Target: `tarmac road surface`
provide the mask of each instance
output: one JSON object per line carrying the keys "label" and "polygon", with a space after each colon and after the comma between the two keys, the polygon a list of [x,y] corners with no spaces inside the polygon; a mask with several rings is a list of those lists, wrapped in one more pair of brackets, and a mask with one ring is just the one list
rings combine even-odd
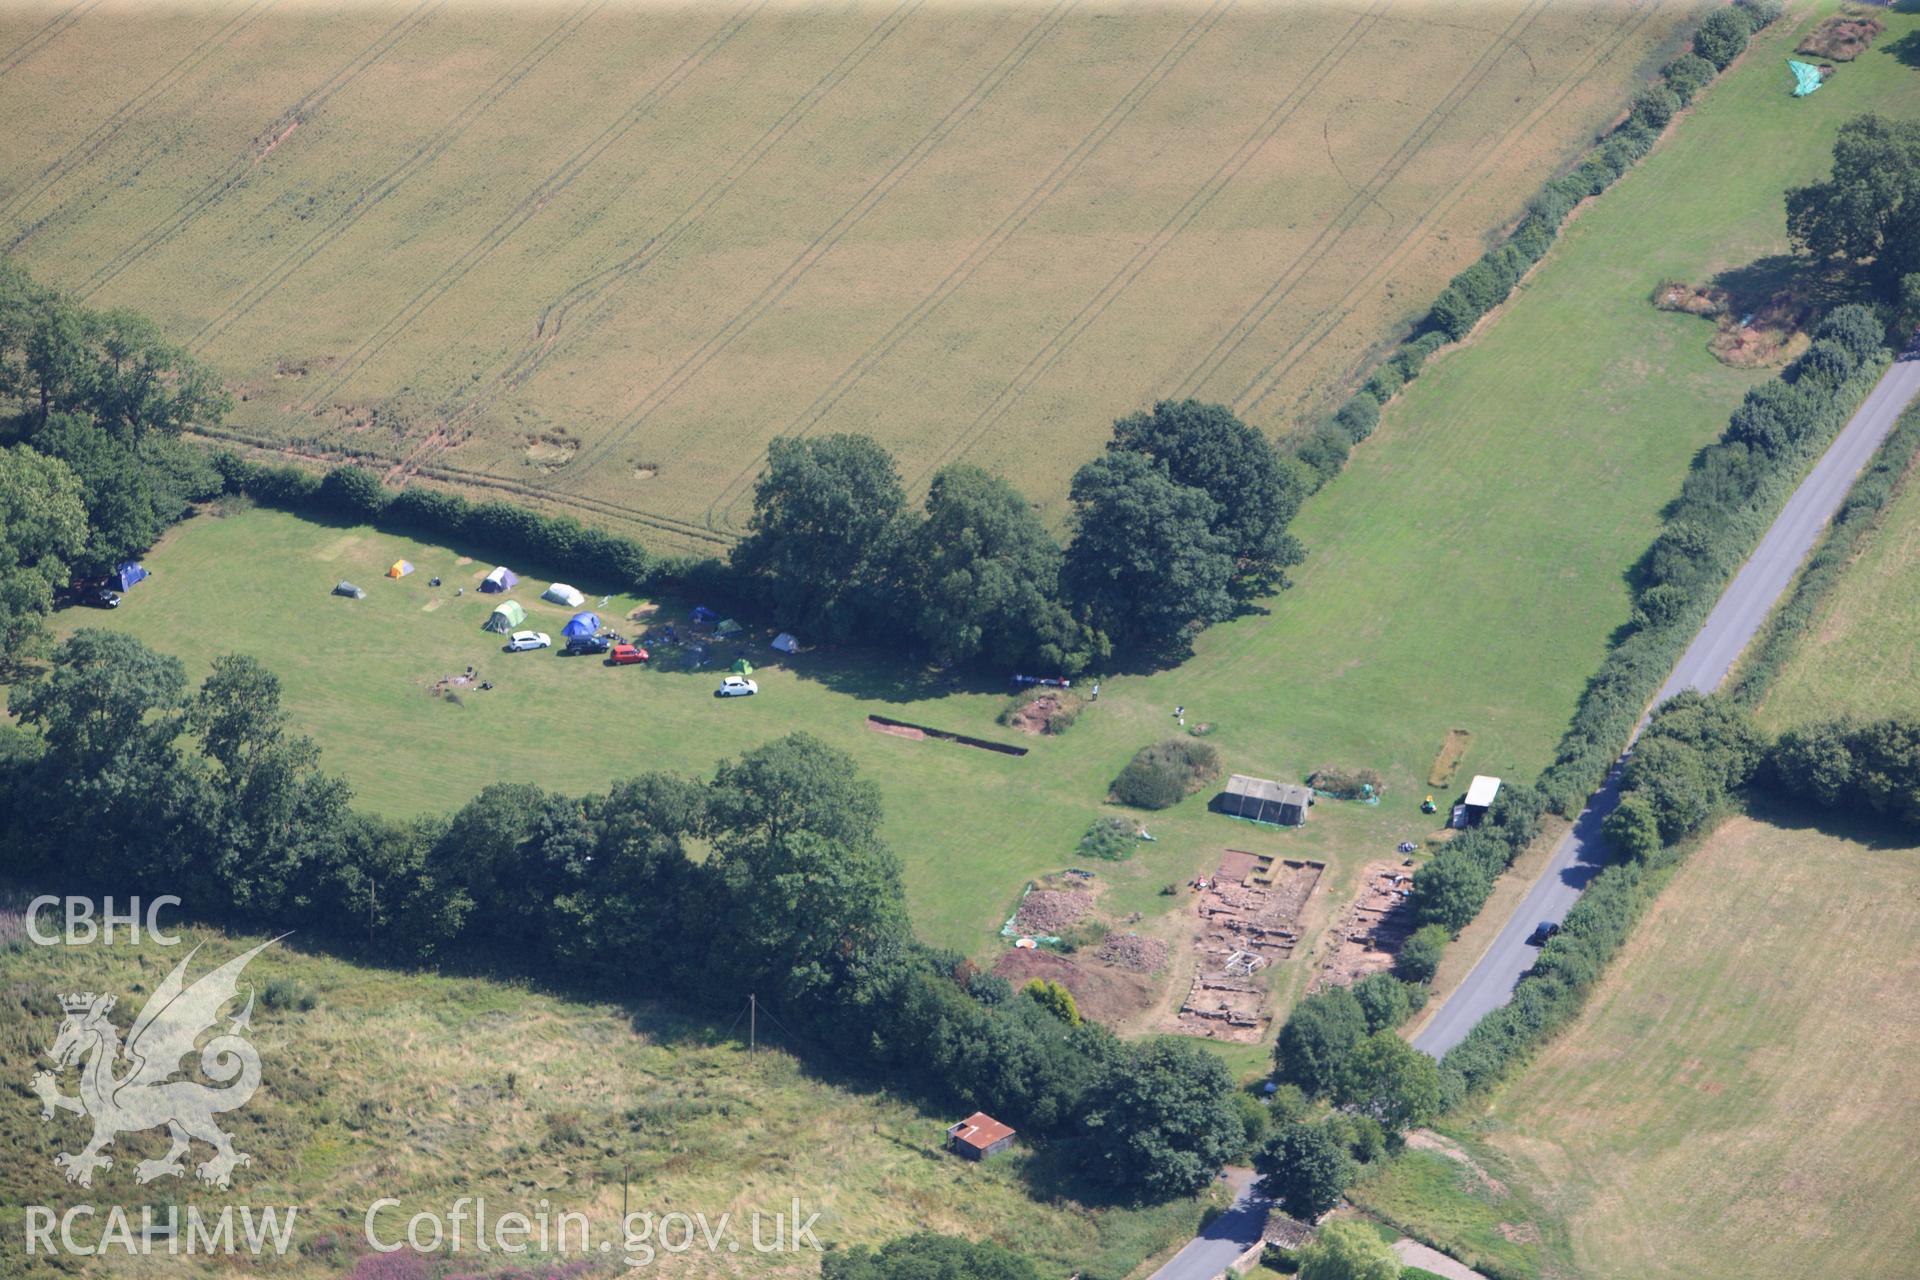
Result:
{"label": "tarmac road surface", "polygon": [[[1920,392],[1920,334],[1890,368],[1786,504],[1748,562],[1739,571],[1657,695],[1656,705],[1683,690],[1715,691],[1763,623],[1902,411]],[[1560,922],[1607,858],[1599,824],[1618,802],[1618,764],[1553,852],[1547,868],[1473,970],[1413,1040],[1415,1047],[1438,1058],[1460,1042],[1484,1015],[1508,1001],[1518,980],[1532,967],[1537,950],[1525,941],[1541,922]]]}
{"label": "tarmac road surface", "polygon": [[1238,1192],[1232,1206],[1209,1224],[1172,1258],[1151,1276],[1148,1280],[1209,1280],[1220,1275],[1263,1237],[1271,1202],[1255,1190],[1255,1178],[1251,1170],[1230,1170],[1226,1176]]}

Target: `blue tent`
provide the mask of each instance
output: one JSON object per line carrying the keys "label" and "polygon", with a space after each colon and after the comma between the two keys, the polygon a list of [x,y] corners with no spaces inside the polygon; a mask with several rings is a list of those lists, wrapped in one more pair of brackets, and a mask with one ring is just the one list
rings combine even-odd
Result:
{"label": "blue tent", "polygon": [[568,638],[589,638],[597,634],[601,628],[601,622],[598,616],[591,612],[582,612],[573,616],[563,629],[563,635]]}
{"label": "blue tent", "polygon": [[149,572],[136,562],[124,562],[114,572],[120,590],[125,591],[149,576]]}
{"label": "blue tent", "polygon": [[703,605],[694,607],[690,614],[690,621],[697,625],[710,624],[718,620],[718,613]]}

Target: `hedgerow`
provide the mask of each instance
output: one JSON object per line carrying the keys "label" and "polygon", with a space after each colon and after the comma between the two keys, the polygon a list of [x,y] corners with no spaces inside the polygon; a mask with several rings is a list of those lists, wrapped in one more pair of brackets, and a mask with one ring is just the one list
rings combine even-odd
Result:
{"label": "hedgerow", "polygon": [[[1441,1061],[1441,1089],[1448,1106],[1498,1080],[1513,1062],[1572,1018],[1649,903],[1684,856],[1689,838],[1704,828],[1733,792],[1746,784],[1763,757],[1763,744],[1743,713],[1726,700],[1687,693],[1668,701],[1655,715],[1622,779],[1622,803],[1607,820],[1607,834],[1619,844],[1632,846],[1625,859],[1601,870],[1568,913],[1558,933],[1545,944],[1532,970],[1518,984],[1510,1003],[1488,1014]],[[1646,818],[1657,837],[1644,843],[1619,839],[1619,829]]]}
{"label": "hedgerow", "polygon": [[1298,437],[1293,450],[1322,486],[1343,468],[1353,446],[1370,436],[1378,422],[1380,407],[1418,376],[1425,362],[1441,346],[1464,337],[1480,319],[1507,299],[1527,271],[1544,256],[1578,203],[1603,192],[1652,149],[1661,131],[1739,51],[1749,31],[1759,29],[1779,15],[1779,0],[1745,0],[1708,16],[1694,39],[1697,46],[1703,38],[1713,58],[1684,54],[1663,68],[1660,79],[1637,96],[1626,118],[1582,158],[1572,171],[1549,182],[1528,204],[1526,212],[1504,241],[1454,277],[1432,304],[1407,341],[1364,376],[1359,390],[1324,423]]}
{"label": "hedgerow", "polygon": [[1815,611],[1831,590],[1882,510],[1903,485],[1920,447],[1920,404],[1905,412],[1850,491],[1802,572],[1788,600],[1776,609],[1761,637],[1742,664],[1730,693],[1741,705],[1754,706],[1795,651]]}
{"label": "hedgerow", "polygon": [[225,450],[213,456],[230,493],[243,493],[257,503],[300,513],[328,515],[371,524],[383,529],[479,545],[498,555],[527,558],[584,580],[619,591],[640,589],[648,580],[652,561],[642,544],[563,515],[548,515],[504,502],[471,503],[461,496],[416,486],[395,492],[385,488],[377,474],[356,464],[339,465],[321,476],[296,467],[255,464]]}
{"label": "hedgerow", "polygon": [[1811,350],[1787,368],[1780,379],[1751,389],[1720,440],[1699,454],[1677,500],[1669,507],[1662,531],[1637,568],[1634,586],[1635,609],[1628,634],[1612,649],[1588,685],[1555,758],[1538,782],[1552,809],[1569,816],[1577,812],[1630,737],[1640,715],[1694,635],[1734,569],[1746,558],[1809,461],[1821,453],[1879,375],[1886,353],[1879,343],[1881,330],[1866,307],[1838,307],[1815,330],[1816,361]]}

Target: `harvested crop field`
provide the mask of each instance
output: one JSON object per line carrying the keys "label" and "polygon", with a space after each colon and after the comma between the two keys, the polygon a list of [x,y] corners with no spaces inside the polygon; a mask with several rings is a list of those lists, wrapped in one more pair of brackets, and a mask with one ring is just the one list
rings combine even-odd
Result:
{"label": "harvested crop field", "polygon": [[1912,1277],[1920,1232],[1911,1167],[1920,1106],[1920,865],[1914,848],[1863,831],[1858,838],[1737,818],[1710,836],[1667,885],[1576,1019],[1495,1097],[1475,1125],[1518,1192],[1535,1191],[1566,1219],[1575,1270],[1593,1280],[1732,1280],[1752,1276],[1845,1276],[1855,1280]]}
{"label": "harvested crop field", "polygon": [[962,457],[1011,474],[1057,516],[1071,469],[1097,449],[1112,418],[1167,394],[1219,399],[1275,429],[1331,402],[1348,376],[1615,114],[1704,4],[1439,4],[1421,7],[1191,4],[731,6],[138,6],[110,0],[78,11],[24,3],[0,12],[0,46],[18,50],[0,86],[0,247],[94,304],[143,308],[238,388],[235,439],[322,457],[352,453],[406,474],[567,508],[677,549],[714,549],[739,532],[767,441],[782,435],[864,430],[897,452],[910,487]]}

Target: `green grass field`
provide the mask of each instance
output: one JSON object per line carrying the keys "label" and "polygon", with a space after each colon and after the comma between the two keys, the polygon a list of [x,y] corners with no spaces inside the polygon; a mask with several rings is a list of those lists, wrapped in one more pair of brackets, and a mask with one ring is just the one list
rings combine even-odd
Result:
{"label": "green grass field", "polygon": [[1469,1120],[1474,1146],[1492,1148],[1503,1176],[1565,1218],[1577,1273],[1595,1280],[1666,1277],[1690,1280],[1819,1274],[1874,1279],[1910,1276],[1920,1240],[1920,1201],[1909,1175],[1920,1083],[1920,865],[1914,849],[1740,818],[1727,823],[1696,851],[1662,894],[1577,1021]]}
{"label": "green grass field", "polygon": [[1791,658],[1775,678],[1757,711],[1763,724],[1775,732],[1802,723],[1848,715],[1872,717],[1920,712],[1920,655],[1908,640],[1920,623],[1920,579],[1912,570],[1920,550],[1920,489],[1909,474],[1849,566],[1817,610]]}
{"label": "green grass field", "polygon": [[[493,982],[371,969],[298,951],[298,938],[261,953],[242,978],[258,992],[277,981],[314,1002],[309,1010],[255,1003],[252,1038],[262,1054],[262,1086],[250,1104],[221,1118],[252,1163],[236,1173],[232,1192],[167,1180],[139,1188],[133,1165],[165,1150],[163,1132],[120,1136],[89,1191],[68,1186],[51,1158],[84,1142],[85,1122],[64,1113],[45,1123],[24,1087],[60,1026],[59,991],[113,992],[120,1002],[112,1017],[124,1035],[151,988],[198,943],[190,980],[261,940],[183,929],[181,946],[36,947],[19,942],[17,913],[0,948],[0,980],[20,995],[0,1030],[0,1065],[23,1087],[0,1117],[8,1158],[0,1172],[0,1225],[10,1238],[8,1274],[23,1274],[21,1205],[130,1205],[185,1203],[300,1206],[296,1253],[272,1272],[301,1278],[341,1276],[364,1251],[362,1219],[377,1197],[403,1201],[377,1220],[383,1240],[400,1236],[411,1213],[428,1207],[444,1215],[457,1196],[485,1196],[492,1212],[583,1211],[600,1239],[619,1239],[622,1164],[631,1165],[630,1211],[732,1214],[743,1243],[751,1212],[821,1214],[815,1230],[823,1245],[875,1242],[926,1229],[999,1240],[1060,1275],[1081,1267],[1116,1276],[1192,1231],[1203,1205],[1185,1200],[1150,1209],[1087,1208],[1071,1197],[1036,1196],[1026,1183],[1030,1148],[974,1166],[942,1152],[944,1118],[887,1096],[852,1092],[816,1075],[779,1047],[782,1030],[763,1021],[760,1052],[725,1034],[732,1010],[717,1011],[713,1025],[696,1024],[649,1007],[581,1004]],[[642,1274],[817,1276],[816,1254],[757,1255],[744,1242],[739,1254],[659,1254]],[[202,1261],[161,1255],[104,1267],[149,1276],[206,1275]],[[453,1274],[490,1270],[514,1259],[474,1259],[470,1236]]]}
{"label": "green grass field", "polygon": [[1057,515],[1072,468],[1096,451],[1112,419],[1163,395],[1199,393],[1278,428],[1333,402],[1352,373],[1612,118],[1708,3],[1251,5],[945,4],[444,7],[432,2],[265,8],[228,4],[107,8],[70,15],[32,2],[0,11],[0,48],[21,48],[0,84],[0,247],[97,305],[137,305],[245,392],[234,426],[253,437],[399,459],[450,482],[510,491],[640,529],[659,545],[706,548],[738,531],[767,440],[781,434],[860,429],[895,449],[912,484],[962,456],[1008,473]]}

